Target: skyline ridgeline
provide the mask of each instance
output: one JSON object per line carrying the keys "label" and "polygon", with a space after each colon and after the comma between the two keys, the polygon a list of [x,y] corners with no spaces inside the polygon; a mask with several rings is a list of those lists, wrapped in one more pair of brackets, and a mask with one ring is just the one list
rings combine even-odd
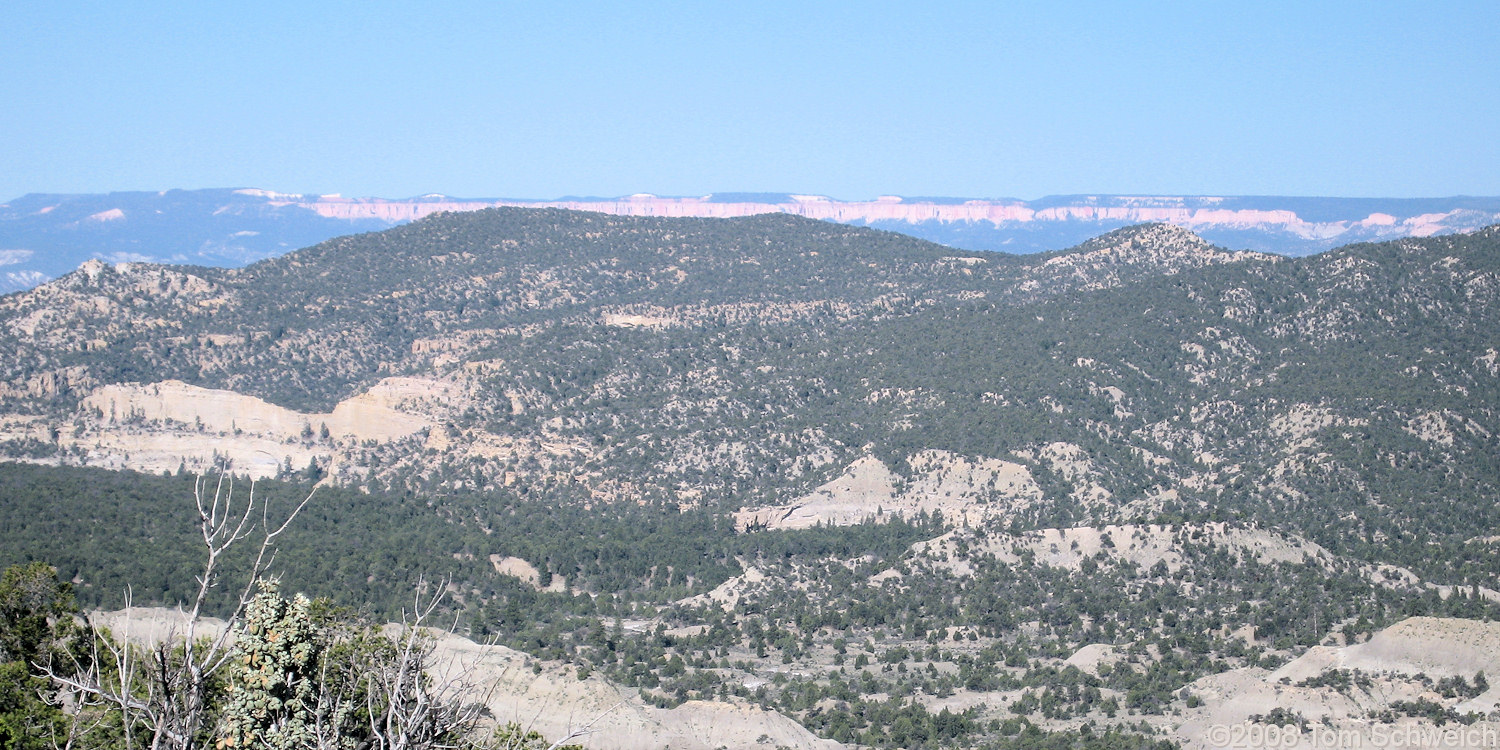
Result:
{"label": "skyline ridgeline", "polygon": [[880,196],[872,200],[846,201],[813,195],[782,193],[720,193],[697,197],[663,197],[643,193],[615,198],[565,197],[553,200],[457,198],[436,194],[403,199],[359,198],[228,188],[68,195],[29,194],[0,205],[0,294],[30,288],[74,269],[89,259],[238,267],[345,234],[381,230],[443,211],[469,211],[498,206],[572,209],[628,216],[728,218],[776,212],[899,232],[958,248],[1023,254],[1068,248],[1099,234],[1133,224],[1159,222],[1184,227],[1221,246],[1298,256],[1321,252],[1343,244],[1471,231],[1500,221],[1500,196],[1398,199],[1344,198],[1078,195],[1025,200]]}

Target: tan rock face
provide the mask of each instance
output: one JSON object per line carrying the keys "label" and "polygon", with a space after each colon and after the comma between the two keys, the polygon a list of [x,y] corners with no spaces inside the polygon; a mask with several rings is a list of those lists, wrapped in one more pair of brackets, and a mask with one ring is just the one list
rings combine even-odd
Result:
{"label": "tan rock face", "polygon": [[924,451],[910,459],[912,474],[908,477],[899,476],[877,459],[868,456],[855,460],[842,475],[787,505],[746,509],[735,514],[739,528],[762,527],[774,529],[806,528],[818,525],[852,525],[871,519],[914,516],[939,511],[951,522],[961,519],[973,522],[1002,515],[1040,500],[1042,492],[1025,466],[997,459],[970,459],[942,451]]}
{"label": "tan rock face", "polygon": [[80,403],[80,417],[94,420],[95,429],[62,436],[59,442],[85,452],[85,464],[157,472],[178,469],[201,470],[228,462],[232,470],[256,478],[272,477],[289,465],[298,470],[315,461],[326,467],[342,459],[345,448],[362,443],[388,443],[436,430],[448,410],[462,402],[462,391],[454,384],[434,379],[386,378],[367,391],[339,403],[330,413],[302,413],[231,391],[203,388],[178,381],[143,384],[117,384],[100,387]]}
{"label": "tan rock face", "polygon": [[446,381],[422,378],[385,378],[364,393],[352,397],[336,405],[329,417],[329,427],[333,434],[359,440],[389,441],[410,436],[432,427],[463,398],[460,387]]}
{"label": "tan rock face", "polygon": [[733,611],[745,593],[765,581],[767,577],[762,571],[753,566],[747,566],[744,573],[730,578],[709,592],[681,600],[677,604],[685,606],[706,606],[711,604],[719,606],[726,611]]}
{"label": "tan rock face", "polygon": [[[1423,678],[1461,677],[1469,680],[1478,672],[1493,674],[1500,666],[1500,624],[1450,618],[1415,617],[1399,622],[1374,635],[1368,642],[1344,647],[1316,647],[1272,672],[1254,668],[1242,668],[1201,678],[1187,688],[1204,701],[1203,707],[1187,711],[1174,733],[1187,749],[1223,746],[1212,741],[1216,727],[1241,725],[1254,715],[1266,715],[1279,707],[1306,718],[1313,726],[1279,747],[1297,748],[1444,747],[1494,747],[1493,738],[1500,735],[1500,722],[1486,721],[1440,727],[1425,719],[1404,718],[1394,724],[1372,721],[1370,717],[1399,701],[1441,699]],[[1369,690],[1306,686],[1304,682],[1335,670],[1352,670],[1371,681]],[[1454,710],[1491,716],[1500,701],[1500,688],[1493,687],[1485,693],[1457,704]],[[1442,730],[1458,728],[1489,739],[1474,743],[1441,741]],[[1412,736],[1427,738],[1417,742],[1402,742]]]}
{"label": "tan rock face", "polygon": [[1412,674],[1423,673],[1436,677],[1449,676],[1470,676],[1478,670],[1488,674],[1500,674],[1500,623],[1433,617],[1412,617],[1376,634],[1370,641],[1343,649],[1341,661],[1346,668],[1358,668],[1372,671],[1391,670]]}
{"label": "tan rock face", "polygon": [[529,562],[519,557],[490,554],[489,559],[496,572],[515,577],[529,584],[532,588],[540,590],[540,572]]}
{"label": "tan rock face", "polygon": [[713,750],[717,748],[789,748],[799,750],[834,750],[845,746],[816,736],[786,716],[746,704],[691,700],[673,709],[660,709],[643,702],[637,690],[612,684],[595,674],[580,681],[574,671],[556,663],[539,663],[517,651],[500,646],[482,645],[451,634],[438,640],[439,657],[450,659],[447,664],[469,666],[485,692],[484,701],[498,722],[515,721],[556,741],[585,726],[593,731],[571,741],[589,748],[620,750]]}
{"label": "tan rock face", "polygon": [[663,328],[681,324],[676,320],[669,317],[614,313],[606,313],[600,318],[604,324],[609,326],[631,328]]}
{"label": "tan rock face", "polygon": [[180,468],[196,473],[204,473],[226,465],[232,472],[254,479],[274,477],[288,466],[297,470],[304,469],[314,460],[325,466],[330,464],[334,452],[326,446],[312,446],[254,435],[208,435],[185,431],[153,433],[124,430],[105,430],[80,437],[64,436],[60,442],[65,447],[82,449],[85,453],[81,464],[119,470],[128,469],[148,473],[173,472]]}
{"label": "tan rock face", "polygon": [[119,384],[103,386],[82,401],[82,409],[97,411],[103,424],[111,426],[137,422],[170,422],[198,426],[212,432],[230,432],[238,430],[274,437],[291,437],[299,435],[308,424],[308,416],[269,403],[257,398],[223,390],[205,389],[175,380],[149,384]]}
{"label": "tan rock face", "polygon": [[106,425],[120,425],[132,422],[168,422],[194,426],[210,432],[247,433],[278,439],[299,438],[309,429],[319,432],[325,425],[333,436],[357,440],[387,441],[407,437],[435,425],[435,420],[422,412],[433,413],[456,389],[447,382],[410,378],[388,378],[365,392],[339,403],[330,414],[301,413],[232,391],[202,388],[174,380],[150,384],[118,384],[101,387],[83,401],[82,409],[97,411]]}

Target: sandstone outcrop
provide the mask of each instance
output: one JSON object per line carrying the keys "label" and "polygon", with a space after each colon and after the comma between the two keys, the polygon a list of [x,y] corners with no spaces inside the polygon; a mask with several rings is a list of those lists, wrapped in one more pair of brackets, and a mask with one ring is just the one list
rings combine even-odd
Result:
{"label": "sandstone outcrop", "polygon": [[99,387],[79,404],[80,419],[93,428],[59,435],[60,445],[84,454],[84,464],[158,473],[182,468],[197,471],[221,465],[254,478],[273,477],[287,468],[301,470],[315,462],[326,468],[342,459],[346,449],[369,443],[382,444],[417,437],[439,426],[447,410],[462,404],[462,390],[448,381],[418,378],[386,378],[366,391],[339,402],[330,413],[303,413],[231,391],[203,388],[179,381],[115,384]]}
{"label": "sandstone outcrop", "polygon": [[[1493,674],[1500,666],[1500,624],[1452,618],[1415,617],[1397,623],[1375,634],[1368,642],[1342,647],[1318,646],[1272,672],[1255,668],[1237,669],[1199,679],[1188,688],[1204,705],[1185,713],[1185,720],[1175,730],[1176,737],[1188,748],[1216,747],[1214,728],[1238,725],[1281,709],[1304,718],[1312,725],[1278,747],[1389,747],[1402,746],[1457,747],[1489,747],[1500,728],[1494,712],[1500,700],[1500,688],[1493,687],[1477,696],[1458,703],[1454,710],[1490,718],[1469,724],[1434,725],[1430,720],[1403,718],[1394,723],[1371,720],[1371,716],[1397,703],[1437,698],[1430,680],[1443,677],[1473,678],[1477,673]],[[1316,685],[1315,679],[1337,670],[1351,672],[1368,681],[1368,687],[1339,688]],[[1466,732],[1484,739],[1474,744],[1443,738],[1444,730]]]}
{"label": "sandstone outcrop", "polygon": [[795,529],[823,525],[851,525],[870,520],[887,520],[895,516],[912,518],[921,513],[941,512],[949,522],[977,522],[1038,501],[1043,494],[1027,468],[1021,464],[995,459],[970,459],[942,451],[924,451],[910,459],[911,476],[901,477],[875,458],[866,456],[852,462],[842,475],[788,504],[747,509],[734,514],[739,528]]}
{"label": "sandstone outcrop", "polygon": [[559,664],[542,662],[503,646],[478,644],[459,636],[447,635],[438,641],[439,657],[472,669],[471,675],[487,690],[484,700],[497,722],[515,721],[554,740],[586,727],[593,731],[571,741],[589,748],[610,748],[616,750],[710,750],[723,747],[750,748],[754,747],[835,750],[843,745],[819,738],[786,716],[746,704],[692,700],[667,710],[643,702],[637,690],[614,685],[595,674],[579,680],[575,672]]}

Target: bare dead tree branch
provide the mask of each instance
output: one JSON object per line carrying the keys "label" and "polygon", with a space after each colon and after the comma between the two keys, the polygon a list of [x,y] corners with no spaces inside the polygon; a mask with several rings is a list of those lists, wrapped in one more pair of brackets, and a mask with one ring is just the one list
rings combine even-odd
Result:
{"label": "bare dead tree branch", "polygon": [[[66,674],[48,666],[43,674],[77,701],[103,704],[122,714],[124,747],[128,750],[143,746],[156,750],[194,750],[207,720],[209,686],[214,675],[227,664],[233,633],[255,593],[257,582],[272,562],[274,543],[313,498],[311,493],[296,506],[278,526],[272,527],[268,503],[257,499],[253,482],[243,504],[235,496],[233,479],[222,475],[212,485],[201,476],[195,481],[194,496],[205,559],[194,598],[182,616],[180,635],[172,624],[161,639],[138,648],[123,637],[119,642],[104,636],[96,623],[90,623],[91,657],[87,664],[75,662]],[[260,528],[260,543],[225,626],[215,633],[200,637],[200,623],[212,590],[218,586],[223,559],[230,550],[254,535]],[[128,590],[123,622],[132,622],[132,607]]]}
{"label": "bare dead tree branch", "polygon": [[595,733],[594,725],[623,705],[623,700],[600,713],[595,718],[561,738],[548,747],[547,750],[556,750],[576,739]]}
{"label": "bare dead tree branch", "polygon": [[435,633],[449,634],[452,628],[434,631],[427,626],[444,597],[446,582],[424,601],[421,581],[411,614],[403,616],[402,629],[396,640],[396,659],[370,671],[367,676],[371,729],[377,747],[386,750],[456,747],[458,741],[467,740],[474,730],[483,711],[482,704],[472,699],[479,690],[473,679],[473,664],[446,665],[439,670],[434,658],[437,647]]}
{"label": "bare dead tree branch", "polygon": [[[45,674],[75,704],[97,706],[121,717],[123,746],[128,750],[199,750],[214,718],[209,690],[215,676],[235,659],[234,639],[256,594],[259,581],[272,564],[275,543],[312,498],[310,493],[279,523],[273,523],[267,503],[256,497],[253,484],[243,503],[235,496],[233,480],[222,476],[214,483],[199,477],[193,489],[205,559],[192,600],[165,629],[145,643],[133,643],[127,632],[117,639],[108,635],[100,622],[89,622],[89,658],[73,660],[70,670],[48,669]],[[439,750],[490,747],[476,734],[488,698],[478,680],[480,654],[440,656],[439,640],[454,633],[458,620],[435,626],[449,584],[446,580],[431,589],[419,580],[411,609],[386,633],[361,627],[319,637],[348,647],[340,659],[326,659],[318,665],[320,686],[308,741],[319,750]],[[230,550],[259,538],[224,627],[206,633],[203,622]],[[617,705],[550,746],[554,750],[594,731],[592,727]],[[127,628],[136,621],[129,590],[123,620]],[[70,740],[58,744],[72,750]]]}

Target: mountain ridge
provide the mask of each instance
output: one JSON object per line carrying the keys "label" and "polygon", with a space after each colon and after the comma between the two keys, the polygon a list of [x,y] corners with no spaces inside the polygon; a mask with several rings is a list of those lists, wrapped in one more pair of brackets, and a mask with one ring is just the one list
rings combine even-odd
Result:
{"label": "mountain ridge", "polygon": [[347,198],[336,195],[307,195],[243,188],[97,194],[28,194],[0,206],[0,292],[20,290],[65,273],[90,258],[237,266],[351,232],[380,230],[438,212],[503,206],[564,208],[627,215],[677,217],[729,217],[777,212],[902,232],[958,248],[1026,254],[1068,248],[1110,230],[1145,222],[1165,222],[1191,229],[1222,246],[1297,256],[1319,252],[1350,242],[1467,231],[1500,221],[1500,198],[1466,197],[1409,199],[1094,195],[1052,196],[1036,200],[884,197],[862,201],[843,201],[816,195],[769,193],[724,193],[698,197],[661,197],[643,194],[614,198],[570,197],[553,200],[453,198],[432,193],[407,199]]}
{"label": "mountain ridge", "polygon": [[[689,491],[723,445],[745,440],[713,414],[735,414],[773,432],[783,410],[811,442],[804,449],[762,446],[805,476],[760,498],[810,489],[858,458],[869,441],[894,468],[926,449],[1025,463],[1028,467],[1121,497],[1193,495],[1230,480],[1218,463],[1229,445],[1263,455],[1268,472],[1284,459],[1253,444],[1238,422],[1270,403],[1262,430],[1306,412],[1328,426],[1361,424],[1357,394],[1330,411],[1328,389],[1351,379],[1400,398],[1391,429],[1453,441],[1500,430],[1482,404],[1417,407],[1433,397],[1491,392],[1488,325],[1497,269],[1489,251],[1500,230],[1353,247],[1303,260],[1222,250],[1175,226],[1147,225],[1115,231],[1070,250],[1028,257],[966,253],[911,238],[780,214],[722,220],[624,217],[553,209],[500,208],[438,215],[382,233],[346,237],[238,270],[92,263],[56,282],[0,300],[0,323],[16,358],[0,372],[0,401],[11,443],[70,461],[115,461],[141,418],[177,424],[179,446],[195,444],[195,429],[288,446],[257,470],[268,476],[314,464],[343,481],[445,482],[411,470],[432,450],[474,470],[470,483],[505,484],[568,464],[606,497],[640,484],[607,465],[644,448],[629,430],[652,436],[643,456],[681,478],[657,488],[670,496]],[[234,398],[253,397],[285,410],[287,427],[257,431],[220,413]],[[1053,443],[1090,455],[1095,467],[1081,476],[1036,447]],[[1402,376],[1350,357],[1369,340],[1414,375]],[[1141,452],[1168,460],[1140,480],[1119,484]],[[695,492],[746,483],[731,461]],[[391,432],[357,426],[362,413],[384,414],[408,426]],[[624,423],[600,422],[598,404],[633,404]],[[1437,321],[1475,351],[1424,335]],[[834,439],[827,421],[846,411],[856,426]],[[907,425],[910,419],[931,419],[948,429]],[[170,453],[148,465],[155,470],[174,465]],[[188,464],[205,467],[210,456],[195,452]],[[994,360],[990,351],[1014,351],[1013,360]]]}
{"label": "mountain ridge", "polygon": [[1328,723],[1336,731],[1378,732],[1415,723],[1500,721],[1496,690],[1462,664],[1434,676],[1378,673],[1377,648],[1421,655],[1454,633],[1492,644],[1500,606],[1500,366],[1500,229],[1351,245],[1303,259],[1224,249],[1180,227],[1153,223],[1116,230],[1065,250],[1031,256],[963,251],[900,234],[782,214],[711,220],[503,207],[435,214],[383,232],[345,236],[236,269],[93,261],[58,280],[0,301],[0,452],[8,554],[55,560],[94,602],[111,598],[102,588],[151,566],[139,595],[171,601],[170,560],[144,551],[192,531],[172,499],[196,472],[237,472],[279,497],[303,497],[310,482],[324,485],[302,531],[286,535],[286,580],[354,606],[399,607],[412,579],[447,580],[465,626],[581,678],[596,672],[662,709],[708,700],[780,711],[822,739],[876,747],[1132,747],[1203,746],[1206,722]]}

